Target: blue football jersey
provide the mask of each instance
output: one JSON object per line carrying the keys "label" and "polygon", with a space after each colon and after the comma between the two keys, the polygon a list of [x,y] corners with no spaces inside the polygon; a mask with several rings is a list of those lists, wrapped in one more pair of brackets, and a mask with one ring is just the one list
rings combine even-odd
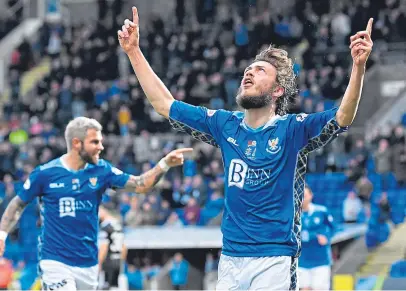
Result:
{"label": "blue football jersey", "polygon": [[340,128],[335,120],[337,108],[320,113],[276,116],[259,129],[252,129],[244,123],[244,113],[221,110],[216,111],[190,105],[176,100],[170,108],[169,121],[175,129],[191,134],[194,138],[220,148],[222,153],[225,175],[225,207],[222,224],[223,242],[223,253],[232,256],[299,256],[300,246],[301,205],[303,196],[306,162],[308,153],[326,144],[347,128]]}
{"label": "blue football jersey", "polygon": [[[309,211],[302,213],[302,229],[301,233],[302,241],[302,252],[299,261],[299,267],[306,268],[313,268],[321,266],[331,265],[332,261],[331,248],[331,239],[334,233],[333,217],[328,212],[327,208],[323,206],[314,204],[310,204]],[[330,241],[325,245],[320,245],[317,236],[319,235],[324,235]]]}
{"label": "blue football jersey", "polygon": [[44,165],[36,167],[24,184],[23,189],[17,194],[24,202],[31,202],[34,198],[39,197],[42,221],[42,228],[39,240],[39,259],[55,260],[72,266],[85,267],[95,266],[98,262],[98,246],[97,248],[99,222],[98,217],[98,210],[103,194],[107,188],[121,188],[125,186],[129,176],[106,161],[100,159],[97,165],[87,164],[84,169],[76,171],[67,169],[60,157]]}

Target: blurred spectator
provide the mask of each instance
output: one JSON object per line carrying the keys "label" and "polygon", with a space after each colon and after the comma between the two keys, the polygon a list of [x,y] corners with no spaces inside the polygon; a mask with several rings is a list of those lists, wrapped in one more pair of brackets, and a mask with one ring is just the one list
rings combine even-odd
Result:
{"label": "blurred spectator", "polygon": [[388,221],[390,217],[391,207],[390,207],[388,199],[387,194],[386,192],[383,192],[380,198],[378,203],[380,210],[379,221],[380,223],[384,223]]}
{"label": "blurred spectator", "polygon": [[184,225],[182,221],[179,218],[178,214],[176,212],[172,212],[168,218],[165,224],[163,225],[166,227],[183,227]]}
{"label": "blurred spectator", "polygon": [[373,187],[372,183],[368,178],[366,175],[364,175],[357,181],[355,186],[358,196],[364,204],[368,204],[370,200],[371,193],[373,192]]}
{"label": "blurred spectator", "polygon": [[359,215],[363,208],[362,206],[362,202],[361,201],[353,191],[350,191],[346,199],[344,201],[343,209],[343,213],[344,221],[347,223],[353,223],[357,222],[357,219]]}
{"label": "blurred spectator", "polygon": [[8,260],[4,258],[0,258],[0,290],[8,290],[8,285],[12,282],[13,274],[13,270],[12,263]]}
{"label": "blurred spectator", "polygon": [[158,216],[154,209],[152,207],[151,203],[147,202],[143,202],[141,210],[137,216],[136,225],[132,225],[134,226],[141,225],[145,226],[146,225],[154,225],[156,224],[158,220]]}
{"label": "blurred spectator", "polygon": [[187,205],[184,209],[184,214],[187,225],[196,225],[200,218],[200,213],[201,211],[199,206],[195,198],[191,197],[187,203]]}
{"label": "blurred spectator", "polygon": [[406,186],[406,142],[402,141],[404,142],[397,143],[394,145],[393,150],[393,169],[394,175],[399,186],[402,187]]}
{"label": "blurred spectator", "polygon": [[176,253],[173,259],[171,268],[169,272],[170,277],[174,290],[181,290],[182,287],[186,285],[188,280],[189,264],[183,257],[184,256],[180,253]]}
{"label": "blurred spectator", "polygon": [[388,182],[389,177],[388,177],[392,167],[391,168],[392,153],[391,149],[389,147],[389,143],[386,139],[382,139],[379,143],[379,146],[376,152],[374,153],[376,169],[375,169],[377,173],[381,175],[382,181],[382,188],[387,191],[389,180]]}
{"label": "blurred spectator", "polygon": [[140,269],[136,267],[133,265],[129,265],[128,268],[128,270],[126,274],[128,279],[128,282],[129,290],[144,290],[144,276]]}
{"label": "blurred spectator", "polygon": [[140,224],[140,220],[141,220],[139,203],[137,195],[130,198],[130,208],[126,214],[125,217],[125,224],[129,227],[135,227]]}
{"label": "blurred spectator", "polygon": [[214,258],[213,254],[209,252],[206,256],[205,271],[204,286],[203,290],[215,290],[217,281],[218,271],[219,258]]}
{"label": "blurred spectator", "polygon": [[158,225],[162,225],[167,221],[170,216],[172,212],[172,211],[170,207],[170,203],[166,200],[162,200],[160,206],[158,210],[158,222],[157,220]]}

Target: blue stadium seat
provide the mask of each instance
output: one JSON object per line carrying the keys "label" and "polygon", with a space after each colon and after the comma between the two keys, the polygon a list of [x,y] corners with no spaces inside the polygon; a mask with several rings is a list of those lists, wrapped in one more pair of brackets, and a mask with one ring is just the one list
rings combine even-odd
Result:
{"label": "blue stadium seat", "polygon": [[366,164],[366,166],[368,173],[375,173],[375,163],[374,158],[370,155],[369,154]]}
{"label": "blue stadium seat", "polygon": [[390,235],[390,228],[388,224],[387,223],[383,223],[379,225],[379,242],[382,243],[386,242],[388,239]]}
{"label": "blue stadium seat", "polygon": [[381,176],[378,174],[374,172],[368,174],[368,177],[372,184],[373,184],[375,192],[376,191],[380,191],[382,188],[382,183]]}
{"label": "blue stadium seat", "polygon": [[369,229],[368,229],[366,234],[365,236],[365,240],[367,248],[372,248],[376,247],[380,244],[379,239],[379,233],[377,230]]}
{"label": "blue stadium seat", "polygon": [[401,261],[394,262],[392,265],[389,273],[392,278],[406,278],[406,260],[399,260]]}

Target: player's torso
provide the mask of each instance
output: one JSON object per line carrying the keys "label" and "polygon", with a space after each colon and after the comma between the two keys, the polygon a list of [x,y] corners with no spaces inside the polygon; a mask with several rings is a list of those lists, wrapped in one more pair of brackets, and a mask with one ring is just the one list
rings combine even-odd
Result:
{"label": "player's torso", "polygon": [[[283,188],[286,183],[282,183],[277,178],[284,177],[293,176],[294,173],[297,151],[294,150],[292,139],[288,131],[287,122],[279,122],[274,126],[270,126],[259,131],[247,130],[243,125],[225,125],[223,133],[221,146],[226,177],[227,189],[237,191],[239,189],[250,192],[256,192],[276,186]],[[290,183],[289,187],[293,186]]]}
{"label": "player's torso", "polygon": [[110,221],[106,223],[102,223],[101,230],[105,231],[108,235],[107,239],[109,242],[108,253],[106,258],[105,265],[111,265],[115,266],[120,264],[122,249],[123,251],[124,235],[123,230],[119,222],[114,221]]}
{"label": "player's torso", "polygon": [[331,254],[329,245],[320,245],[317,238],[317,235],[325,235],[327,229],[326,220],[326,213],[322,211],[316,211],[304,212],[302,214],[302,231],[301,229],[302,247],[301,256],[299,260],[299,266],[307,268],[311,268],[324,265],[329,265],[331,258]]}
{"label": "player's torso", "polygon": [[44,256],[51,254],[59,257],[58,253],[60,249],[70,250],[64,252],[65,259],[72,263],[72,259],[78,258],[78,263],[81,257],[84,262],[89,257],[97,256],[98,207],[100,203],[102,196],[107,187],[105,176],[108,174],[104,172],[102,167],[91,166],[82,170],[73,172],[61,167],[54,167],[50,169],[46,169],[46,180],[43,184],[42,194],[40,197],[41,213],[43,221],[43,232],[41,244],[43,250]]}
{"label": "player's torso", "polygon": [[[292,228],[294,212],[293,189],[297,152],[294,147],[288,124],[289,120],[282,116],[280,122],[272,126],[265,127],[259,131],[250,130],[240,124],[225,124],[222,133],[222,142],[221,147],[225,172],[225,211],[222,226],[224,237],[234,242],[247,243],[257,242],[262,243],[272,243],[281,244],[292,240]],[[267,249],[263,254],[270,254]],[[295,254],[293,250],[286,253]]]}
{"label": "player's torso", "polygon": [[96,168],[74,172],[61,168],[54,168],[48,177],[47,181],[42,190],[41,201],[46,209],[46,214],[59,218],[61,223],[74,221],[77,223],[83,219],[87,218],[90,213],[96,213],[98,204],[100,202],[101,196],[107,188],[104,177],[102,176],[106,174]]}
{"label": "player's torso", "polygon": [[307,212],[303,212],[302,215],[302,232],[305,231],[313,232],[325,228],[324,219],[325,221],[324,213],[318,211],[310,214]]}

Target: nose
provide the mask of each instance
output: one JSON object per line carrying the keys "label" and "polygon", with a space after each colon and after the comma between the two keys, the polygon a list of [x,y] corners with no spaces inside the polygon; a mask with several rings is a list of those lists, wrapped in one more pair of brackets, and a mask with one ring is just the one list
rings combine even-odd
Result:
{"label": "nose", "polygon": [[248,70],[245,74],[245,77],[253,77],[252,70]]}
{"label": "nose", "polygon": [[104,150],[104,147],[100,142],[99,146],[99,150],[102,151]]}

